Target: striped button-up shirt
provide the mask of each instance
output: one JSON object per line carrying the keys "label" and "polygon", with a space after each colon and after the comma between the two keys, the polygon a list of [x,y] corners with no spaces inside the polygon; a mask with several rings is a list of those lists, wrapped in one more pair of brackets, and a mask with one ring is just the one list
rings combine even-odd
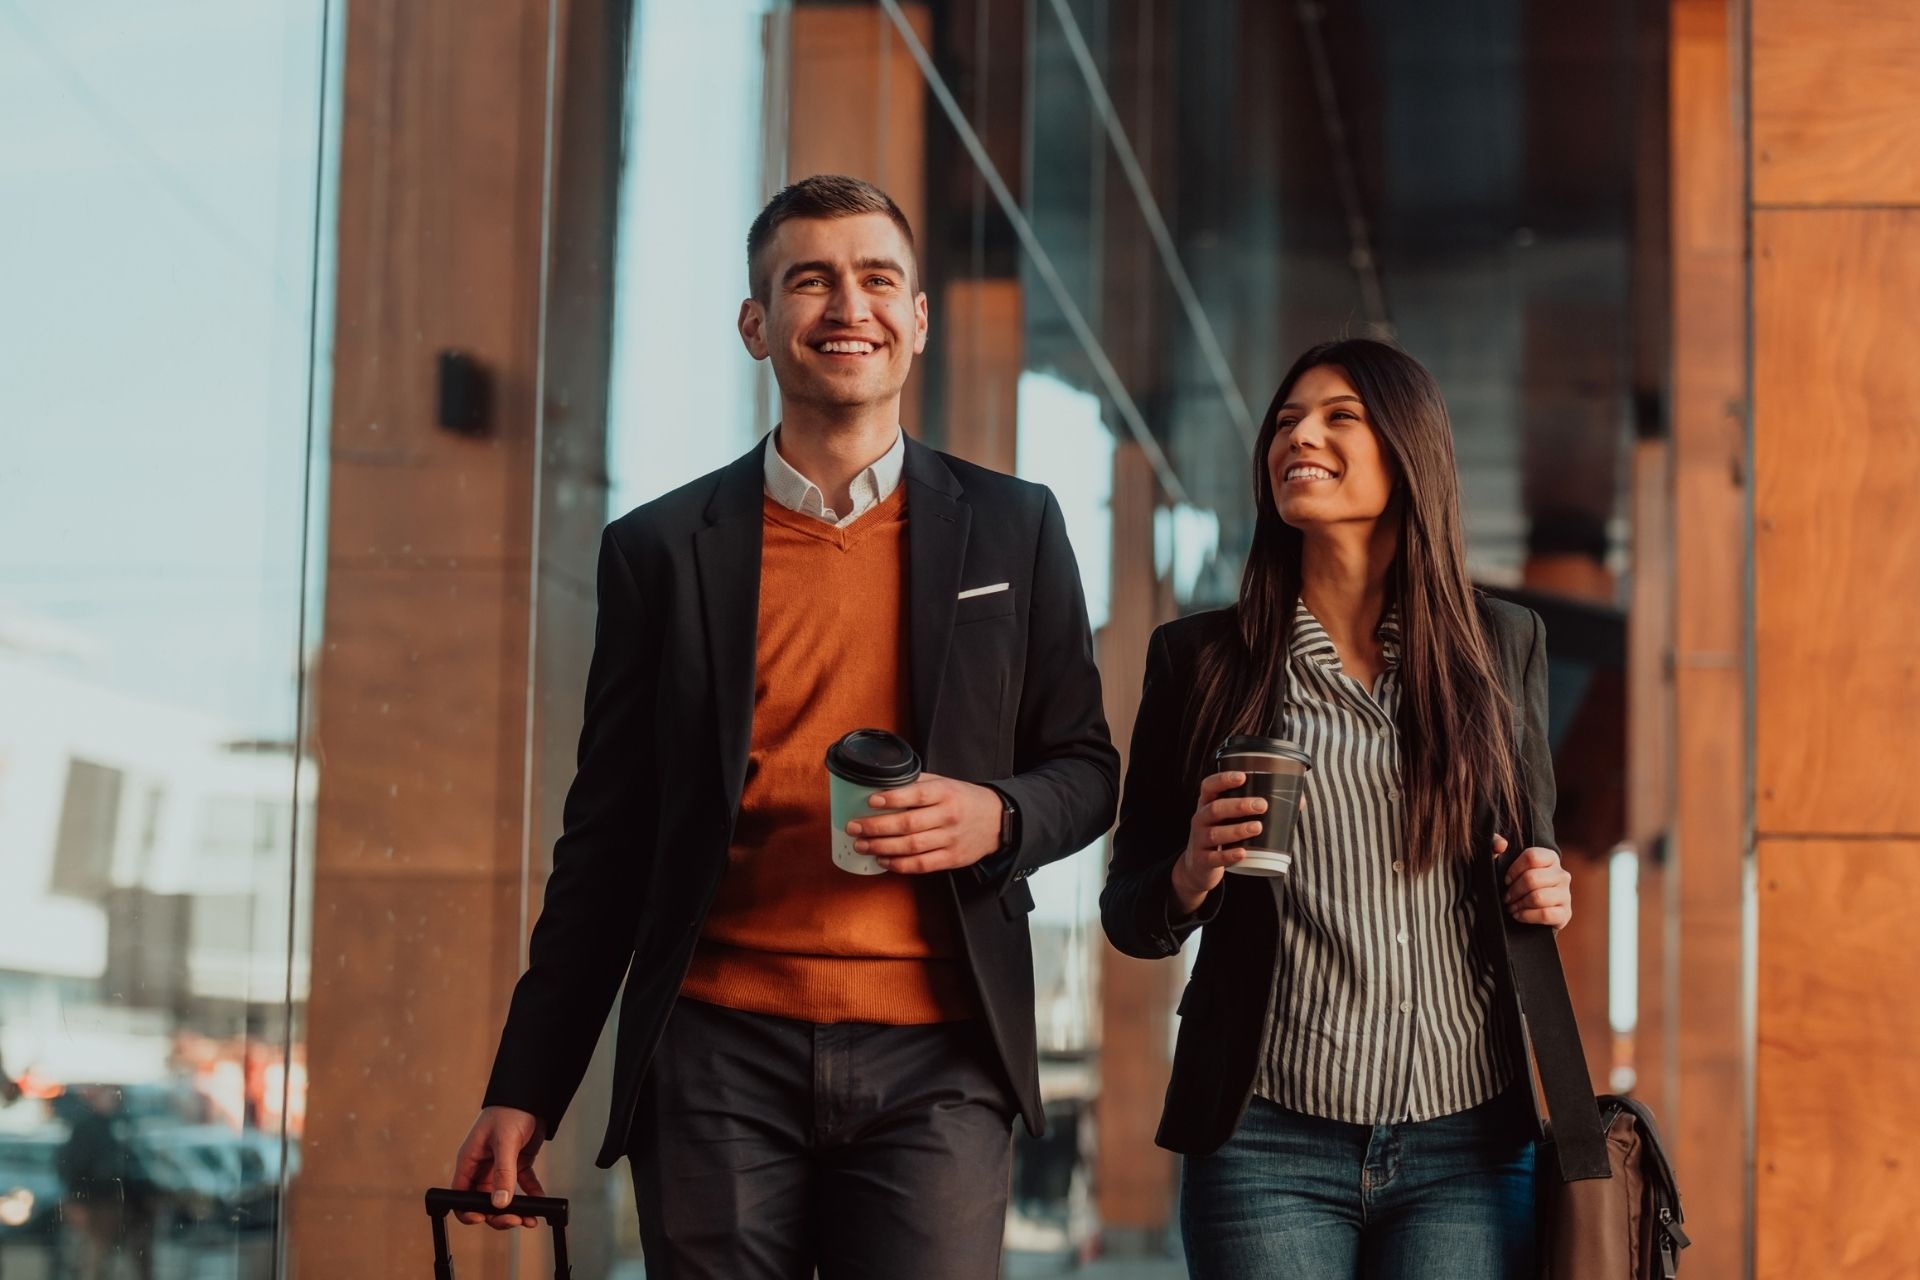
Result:
{"label": "striped button-up shirt", "polygon": [[1291,872],[1272,881],[1280,919],[1280,953],[1269,998],[1264,1055],[1254,1083],[1257,1094],[1291,1110],[1345,1122],[1369,1125],[1424,1120],[1463,1111],[1496,1096],[1510,1080],[1503,1030],[1494,1014],[1495,971],[1480,937],[1472,877],[1455,859],[1415,877],[1405,866],[1402,784],[1396,712],[1400,696],[1398,628],[1391,615],[1380,629],[1386,667],[1371,691],[1344,672],[1330,637],[1302,602],[1295,614],[1285,715],[1287,734],[1311,755],[1306,810],[1296,824]]}

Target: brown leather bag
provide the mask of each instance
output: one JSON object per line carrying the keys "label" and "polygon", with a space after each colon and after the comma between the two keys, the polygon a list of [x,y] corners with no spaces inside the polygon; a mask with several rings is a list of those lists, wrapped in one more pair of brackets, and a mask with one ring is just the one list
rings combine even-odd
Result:
{"label": "brown leather bag", "polygon": [[[1536,1197],[1540,1226],[1539,1273],[1543,1280],[1674,1280],[1681,1250],[1688,1246],[1674,1171],[1659,1141],[1652,1114],[1641,1102],[1611,1094],[1595,1099],[1552,927],[1522,924],[1502,913],[1504,948],[1539,1086],[1535,1103],[1545,1103],[1537,1159]],[[1517,848],[1492,864],[1500,885]]]}
{"label": "brown leather bag", "polygon": [[1597,1098],[1611,1178],[1560,1181],[1555,1161],[1543,1159],[1540,1167],[1548,1172],[1537,1184],[1541,1235],[1541,1275],[1556,1280],[1674,1280],[1681,1251],[1691,1243],[1683,1229],[1678,1190],[1650,1111],[1637,1101],[1613,1094]]}

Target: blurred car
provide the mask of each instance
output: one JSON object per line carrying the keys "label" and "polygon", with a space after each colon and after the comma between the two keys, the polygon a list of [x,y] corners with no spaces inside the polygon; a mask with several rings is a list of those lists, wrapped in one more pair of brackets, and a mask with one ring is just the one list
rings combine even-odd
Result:
{"label": "blurred car", "polygon": [[[176,1227],[218,1226],[242,1231],[269,1229],[277,1222],[280,1192],[281,1146],[278,1135],[250,1129],[238,1132],[220,1125],[151,1125],[139,1130],[137,1145],[143,1164],[166,1200]],[[289,1148],[290,1165],[298,1169],[297,1148]]]}
{"label": "blurred car", "polygon": [[36,1129],[0,1133],[0,1241],[50,1237],[58,1234],[62,1186],[54,1161],[67,1135],[63,1126],[47,1125]]}

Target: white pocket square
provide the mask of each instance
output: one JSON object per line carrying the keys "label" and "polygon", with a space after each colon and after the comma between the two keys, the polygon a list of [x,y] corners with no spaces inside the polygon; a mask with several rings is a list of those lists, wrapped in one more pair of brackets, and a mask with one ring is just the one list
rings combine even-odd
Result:
{"label": "white pocket square", "polygon": [[969,589],[958,592],[957,600],[964,600],[996,593],[1008,590],[1010,585],[1007,581]]}

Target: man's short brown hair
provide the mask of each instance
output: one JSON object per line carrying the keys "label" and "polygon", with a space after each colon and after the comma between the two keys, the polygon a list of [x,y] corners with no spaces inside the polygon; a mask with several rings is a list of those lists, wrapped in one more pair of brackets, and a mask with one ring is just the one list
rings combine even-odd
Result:
{"label": "man's short brown hair", "polygon": [[871,214],[886,215],[900,231],[909,251],[910,288],[917,293],[919,288],[917,254],[911,225],[896,203],[880,188],[862,180],[840,175],[815,175],[791,184],[776,194],[751,224],[747,239],[750,290],[754,299],[764,303],[770,298],[771,280],[761,255],[780,224],[795,218],[831,219]]}

